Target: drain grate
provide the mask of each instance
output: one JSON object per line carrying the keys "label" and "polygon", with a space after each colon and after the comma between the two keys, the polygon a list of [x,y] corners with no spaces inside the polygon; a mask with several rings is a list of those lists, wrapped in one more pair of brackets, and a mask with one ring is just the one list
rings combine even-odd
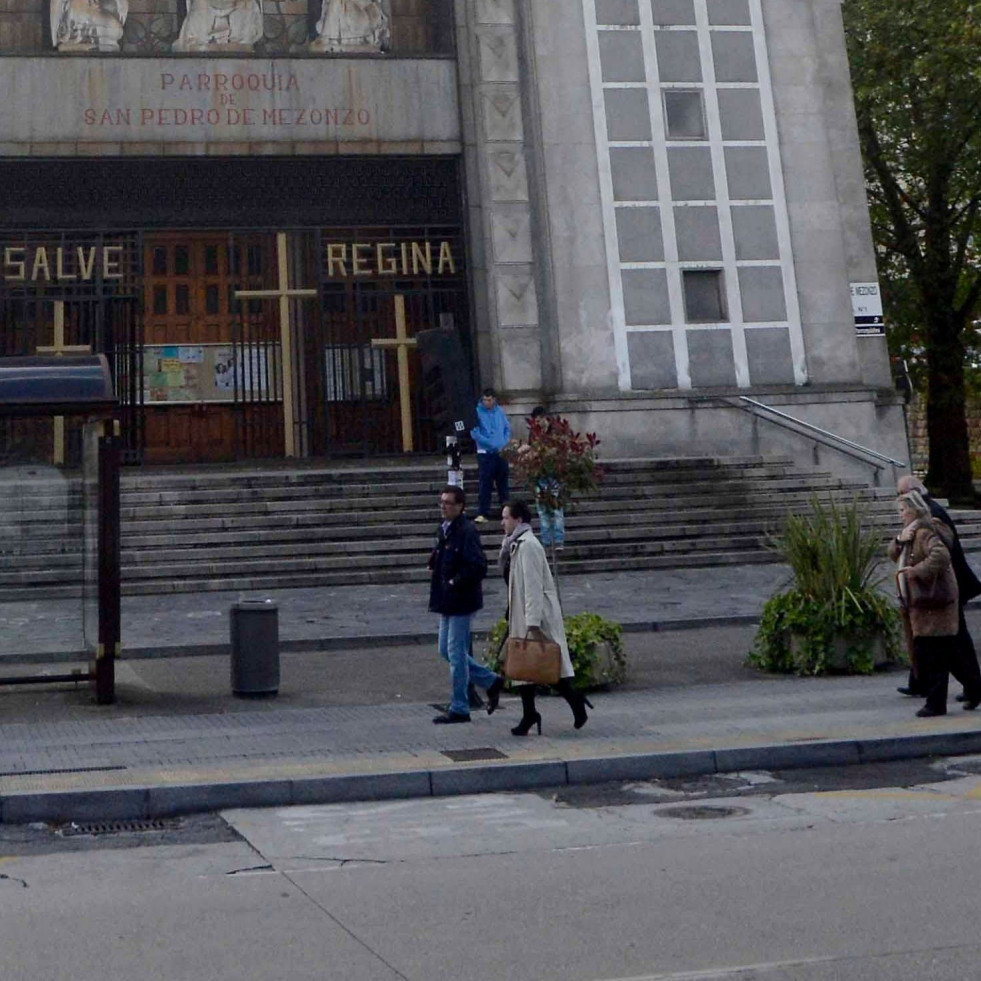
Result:
{"label": "drain grate", "polygon": [[740,807],[717,806],[711,805],[687,805],[660,809],[655,812],[657,816],[661,816],[684,820],[705,820],[720,819],[745,815],[751,813],[748,809]]}
{"label": "drain grate", "polygon": [[98,766],[67,768],[57,768],[26,770],[0,771],[0,777],[7,777],[64,774],[96,772],[108,772],[126,770],[126,765],[112,765],[110,766]]}
{"label": "drain grate", "polygon": [[121,820],[102,822],[73,823],[63,828],[60,832],[63,836],[100,835],[123,833],[134,833],[173,830],[180,827],[180,821],[152,820]]}
{"label": "drain grate", "polygon": [[474,748],[476,749],[458,750],[444,750],[441,754],[455,762],[472,762],[488,760],[499,760],[508,758],[506,754],[494,748]]}

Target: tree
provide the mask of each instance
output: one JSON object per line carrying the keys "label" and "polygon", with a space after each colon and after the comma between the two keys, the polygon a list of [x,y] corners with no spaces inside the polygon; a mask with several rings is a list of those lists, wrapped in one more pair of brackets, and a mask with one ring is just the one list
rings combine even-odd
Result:
{"label": "tree", "polygon": [[927,484],[956,501],[974,501],[965,407],[966,360],[978,344],[975,317],[981,295],[981,272],[976,237],[981,228],[981,4],[967,0],[845,0],[843,8],[875,242],[879,257],[892,344],[917,363],[926,388],[930,454]]}

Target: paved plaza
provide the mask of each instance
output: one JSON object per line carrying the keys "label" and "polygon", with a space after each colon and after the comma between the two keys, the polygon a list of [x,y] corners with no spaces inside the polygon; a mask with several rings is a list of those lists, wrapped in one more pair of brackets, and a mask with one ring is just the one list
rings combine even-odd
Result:
{"label": "paved plaza", "polygon": [[[509,734],[521,711],[517,699],[506,697],[495,717],[475,711],[471,725],[436,727],[429,720],[448,694],[447,669],[433,651],[434,617],[425,611],[426,589],[420,585],[287,591],[275,595],[280,617],[282,683],[277,698],[233,698],[229,679],[228,608],[239,596],[205,594],[126,599],[124,609],[125,658],[117,664],[117,703],[98,707],[85,685],[15,686],[0,689],[0,821],[147,817],[232,806],[416,796],[799,765],[831,764],[981,750],[981,717],[954,704],[944,719],[916,720],[916,704],[896,694],[901,668],[866,677],[808,679],[764,676],[744,665],[762,603],[788,576],[776,565],[567,577],[561,584],[567,613],[587,608],[624,622],[631,674],[623,688],[591,695],[595,708],[585,729],[575,732],[563,701],[542,699],[543,734],[520,739]],[[2,610],[10,640],[2,665],[5,676],[79,668],[77,602],[56,604],[14,604]],[[478,627],[486,628],[503,609],[500,585],[491,579]],[[981,611],[968,610],[971,627],[981,631]]]}

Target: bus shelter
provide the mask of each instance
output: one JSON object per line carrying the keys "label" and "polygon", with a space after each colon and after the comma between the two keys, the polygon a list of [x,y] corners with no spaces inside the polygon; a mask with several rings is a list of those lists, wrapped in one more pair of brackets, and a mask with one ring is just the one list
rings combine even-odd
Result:
{"label": "bus shelter", "polygon": [[[28,654],[60,653],[58,633],[68,620],[75,639],[66,644],[77,658],[87,657],[89,669],[66,674],[0,675],[0,685],[90,681],[99,704],[114,702],[115,660],[120,648],[120,478],[121,444],[117,407],[108,363],[104,355],[59,355],[0,358],[0,495],[5,503],[0,513],[3,535],[0,569],[0,604],[9,614],[3,622],[24,624],[32,610],[53,611],[29,637],[3,644],[6,651],[34,643]],[[51,449],[39,456],[38,444]]]}

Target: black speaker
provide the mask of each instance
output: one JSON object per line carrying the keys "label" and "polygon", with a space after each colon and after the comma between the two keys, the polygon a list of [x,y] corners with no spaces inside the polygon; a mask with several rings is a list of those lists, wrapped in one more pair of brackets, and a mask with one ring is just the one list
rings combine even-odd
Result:
{"label": "black speaker", "polygon": [[437,436],[453,435],[468,439],[470,431],[476,425],[476,400],[469,363],[457,331],[452,328],[434,328],[421,331],[415,335],[422,368],[422,382],[425,401],[430,406]]}

